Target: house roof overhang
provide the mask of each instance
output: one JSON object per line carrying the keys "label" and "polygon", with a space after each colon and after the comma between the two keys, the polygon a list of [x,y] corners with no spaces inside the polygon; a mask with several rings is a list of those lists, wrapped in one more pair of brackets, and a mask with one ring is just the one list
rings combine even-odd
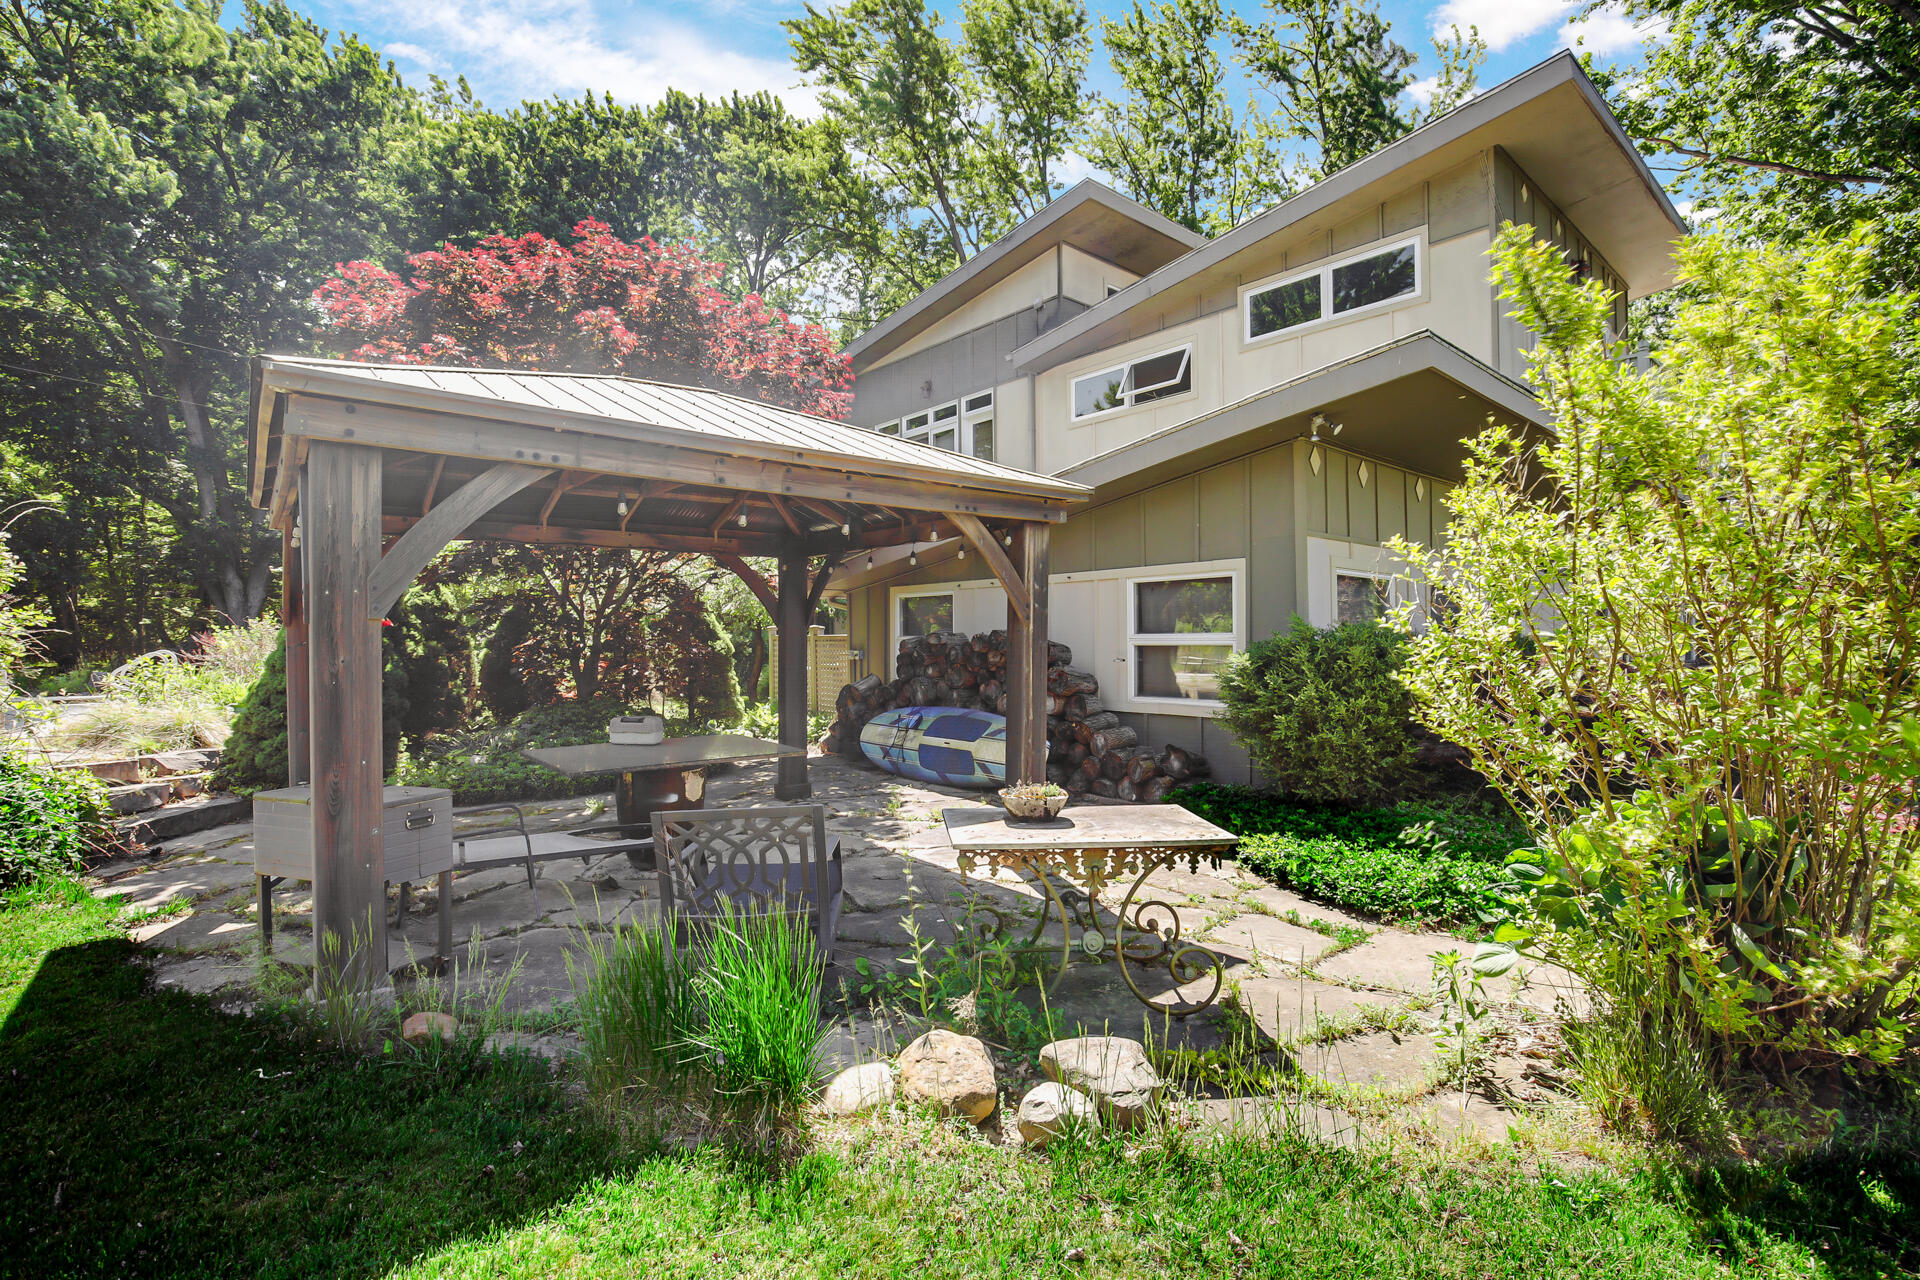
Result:
{"label": "house roof overhang", "polygon": [[1326,444],[1443,479],[1457,479],[1463,471],[1463,439],[1496,422],[1513,426],[1527,433],[1551,432],[1551,417],[1530,391],[1432,333],[1423,331],[1324,367],[1062,469],[1060,475],[1094,488],[1101,502],[1263,448],[1310,435],[1315,414],[1327,419],[1321,437]]}
{"label": "house roof overhang", "polygon": [[1091,179],[1084,179],[847,345],[844,352],[861,372],[956,308],[1009,276],[1041,251],[1065,242],[1141,276],[1208,242],[1206,237]]}
{"label": "house roof overhang", "polygon": [[1114,341],[1121,318],[1136,307],[1204,293],[1240,280],[1235,258],[1274,236],[1296,234],[1341,220],[1413,176],[1442,172],[1495,145],[1507,151],[1621,274],[1634,298],[1666,288],[1673,282],[1673,243],[1687,232],[1682,218],[1573,55],[1562,51],[1203,245],[1027,343],[1009,355],[1009,365],[1024,374],[1037,371]]}
{"label": "house roof overhang", "polygon": [[949,534],[956,514],[985,520],[1059,521],[1090,494],[1079,484],[961,455],[711,389],[607,376],[374,364],[264,355],[254,360],[250,496],[278,528],[290,522],[301,454],[315,441],[371,446],[382,451],[381,518],[388,533],[405,532],[446,495],[489,470],[512,466],[541,472],[502,500],[465,536],[689,552],[753,555],[842,553]]}

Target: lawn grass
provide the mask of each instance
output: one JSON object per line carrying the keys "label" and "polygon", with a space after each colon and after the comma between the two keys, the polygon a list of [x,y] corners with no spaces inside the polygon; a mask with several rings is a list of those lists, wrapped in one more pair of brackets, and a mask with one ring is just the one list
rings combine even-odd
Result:
{"label": "lawn grass", "polygon": [[1006,1151],[932,1120],[823,1126],[808,1153],[776,1173],[734,1164],[720,1151],[652,1152],[623,1147],[583,1104],[526,1059],[445,1057],[433,1070],[400,1053],[345,1060],[293,1020],[224,1015],[196,996],[150,992],[112,913],[81,891],[38,888],[0,910],[0,1079],[6,1082],[0,1192],[0,1276],[327,1277],[1139,1276],[1492,1277],[1898,1276],[1920,1270],[1920,1175],[1910,1153],[1892,1145],[1778,1171],[1722,1175],[1559,1173],[1504,1156],[1456,1166],[1408,1154],[1356,1153],[1296,1143],[1108,1142],[1036,1156]]}

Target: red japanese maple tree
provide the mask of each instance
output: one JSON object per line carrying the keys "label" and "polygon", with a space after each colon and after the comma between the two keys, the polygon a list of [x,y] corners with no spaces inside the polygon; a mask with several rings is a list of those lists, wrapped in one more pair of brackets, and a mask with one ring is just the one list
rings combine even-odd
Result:
{"label": "red japanese maple tree", "polygon": [[343,264],[313,295],[324,312],[324,326],[344,342],[348,359],[419,364],[528,367],[551,371],[612,373],[717,389],[824,416],[841,418],[851,404],[852,369],[821,326],[797,321],[753,295],[734,300],[715,287],[724,268],[684,246],[621,241],[603,224],[589,219],[576,225],[571,245],[538,234],[489,236],[469,250],[450,246],[409,256],[404,276],[364,260]]}

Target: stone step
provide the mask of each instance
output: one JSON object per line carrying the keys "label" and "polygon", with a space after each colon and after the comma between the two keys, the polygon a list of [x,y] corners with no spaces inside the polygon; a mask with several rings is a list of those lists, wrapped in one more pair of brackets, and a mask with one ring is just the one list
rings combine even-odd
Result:
{"label": "stone step", "polygon": [[[115,824],[116,831],[125,839],[149,845],[230,823],[246,820],[252,813],[252,799],[225,793],[212,793],[199,795],[119,820]],[[166,786],[165,782],[148,785]]]}

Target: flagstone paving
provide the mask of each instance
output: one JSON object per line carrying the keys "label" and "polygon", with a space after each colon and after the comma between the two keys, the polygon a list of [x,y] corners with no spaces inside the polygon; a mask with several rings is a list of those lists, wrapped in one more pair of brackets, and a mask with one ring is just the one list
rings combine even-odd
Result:
{"label": "flagstone paving", "polygon": [[[1287,1123],[1343,1141],[1361,1116],[1398,1106],[1401,1116],[1446,1131],[1498,1137],[1515,1110],[1553,1104],[1558,1083],[1538,1070],[1556,1002],[1578,997],[1564,976],[1539,972],[1491,981],[1490,1055],[1480,1093],[1440,1087],[1446,1068],[1437,1050],[1433,954],[1473,944],[1443,934],[1389,927],[1279,888],[1228,862],[1217,869],[1157,871],[1148,886],[1180,915],[1183,937],[1217,952],[1226,966],[1221,1000],[1186,1021],[1148,1012],[1134,1000],[1116,965],[1078,958],[1047,991],[1046,1011],[1057,1035],[1110,1032],[1206,1053],[1259,1033],[1262,1063],[1297,1067],[1288,1116],[1264,1115],[1259,1124]],[[809,762],[815,793],[841,839],[845,898],[829,996],[853,993],[823,1052],[823,1067],[878,1055],[918,1033],[895,1012],[862,1010],[859,989],[905,961],[915,936],[938,952],[990,919],[1032,918],[1044,900],[1034,887],[1007,870],[991,878],[962,876],[939,819],[942,808],[980,798],[818,758]],[[581,961],[583,933],[647,918],[659,908],[656,876],[619,854],[540,865],[531,889],[521,868],[495,868],[456,875],[452,906],[456,961],[464,981],[479,988],[509,980],[501,1004],[512,1015],[549,1014],[572,998],[567,957]],[[98,894],[123,897],[148,916],[134,930],[151,949],[156,983],[250,1004],[261,970],[251,824],[234,824],[180,839],[97,868]],[[276,962],[311,963],[311,890],[285,884],[274,894]],[[405,920],[393,932],[392,963],[431,954],[438,933],[433,887],[420,885]],[[738,768],[709,779],[710,805],[772,804],[772,765]],[[609,796],[525,805],[530,822],[545,829],[577,826],[604,812]],[[1239,1125],[1269,1100],[1202,1097],[1188,1111],[1198,1124]],[[1167,972],[1135,968],[1136,982],[1162,999],[1175,989]],[[456,830],[491,825],[498,815],[456,816]],[[1101,898],[1109,917],[1126,888],[1119,885]],[[1040,936],[1058,952],[1062,939],[1052,924]]]}

